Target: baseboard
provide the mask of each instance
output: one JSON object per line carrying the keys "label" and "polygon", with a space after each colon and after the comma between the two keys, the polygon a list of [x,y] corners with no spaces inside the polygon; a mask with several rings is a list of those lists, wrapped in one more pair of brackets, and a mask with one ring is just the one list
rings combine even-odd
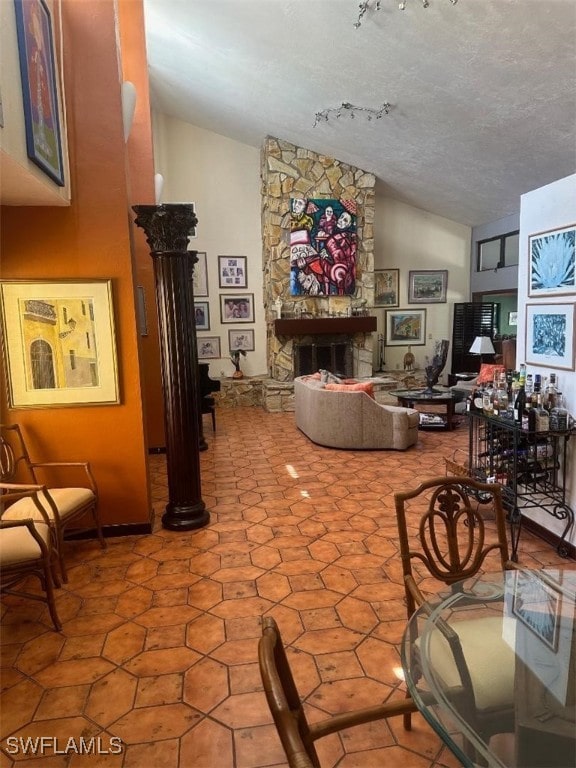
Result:
{"label": "baseboard", "polygon": [[[522,519],[522,527],[542,539],[547,543],[551,545],[556,549],[560,541],[560,537],[535,521],[523,516]],[[568,551],[567,558],[568,559],[576,560],[576,546],[565,540],[565,544]],[[520,537],[519,547],[521,550],[521,539]]]}
{"label": "baseboard", "polygon": [[[118,537],[137,535],[146,535],[152,533],[152,523],[135,523],[133,524],[124,524],[103,526],[103,534],[105,538]],[[97,533],[93,530],[71,532],[65,536],[65,540],[76,540],[97,539]]]}

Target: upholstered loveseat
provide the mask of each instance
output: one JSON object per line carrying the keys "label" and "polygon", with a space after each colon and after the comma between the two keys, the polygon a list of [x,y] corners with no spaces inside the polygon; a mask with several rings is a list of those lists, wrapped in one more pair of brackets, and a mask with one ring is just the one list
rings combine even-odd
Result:
{"label": "upholstered loveseat", "polygon": [[332,391],[319,381],[309,377],[299,377],[294,380],[295,416],[297,427],[314,442],[324,446],[348,449],[387,449],[404,450],[415,444],[418,439],[419,413],[412,409],[378,404],[366,391]]}

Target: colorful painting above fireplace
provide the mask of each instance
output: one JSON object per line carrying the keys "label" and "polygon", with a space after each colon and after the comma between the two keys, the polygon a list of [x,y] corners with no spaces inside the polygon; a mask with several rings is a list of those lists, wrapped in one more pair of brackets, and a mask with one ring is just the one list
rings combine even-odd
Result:
{"label": "colorful painting above fireplace", "polygon": [[355,200],[347,199],[310,199],[302,197],[295,197],[290,199],[290,241],[291,295],[325,296],[334,295],[355,295],[357,242],[356,225],[357,204]]}

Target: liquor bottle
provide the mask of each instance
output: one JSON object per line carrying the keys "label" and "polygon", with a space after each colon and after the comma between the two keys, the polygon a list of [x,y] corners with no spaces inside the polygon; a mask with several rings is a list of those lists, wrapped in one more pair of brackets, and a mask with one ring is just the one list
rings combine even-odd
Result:
{"label": "liquor bottle", "polygon": [[535,374],[534,377],[532,397],[532,407],[536,406],[538,400],[538,396],[541,392],[541,374]]}
{"label": "liquor bottle", "polygon": [[520,386],[525,386],[526,380],[526,366],[524,363],[520,364],[519,373],[519,382]]}
{"label": "liquor bottle", "polygon": [[568,412],[564,405],[563,394],[557,391],[556,398],[556,405],[550,411],[549,418],[550,430],[560,432],[565,432],[568,428]]}
{"label": "liquor bottle", "polygon": [[548,384],[546,388],[545,394],[545,398],[544,407],[550,412],[556,405],[557,393],[558,395],[556,375],[555,373],[550,373]]}
{"label": "liquor bottle", "polygon": [[539,392],[535,409],[536,416],[535,420],[536,426],[536,431],[541,432],[545,432],[549,431],[550,426],[549,421],[549,416],[548,412],[542,405],[542,396]]}
{"label": "liquor bottle", "polygon": [[526,399],[525,390],[523,385],[521,385],[518,390],[514,404],[514,420],[517,425],[522,425],[522,421],[525,409]]}
{"label": "liquor bottle", "polygon": [[526,376],[525,390],[526,396],[526,409],[529,410],[532,406],[533,384],[533,376],[529,372]]}

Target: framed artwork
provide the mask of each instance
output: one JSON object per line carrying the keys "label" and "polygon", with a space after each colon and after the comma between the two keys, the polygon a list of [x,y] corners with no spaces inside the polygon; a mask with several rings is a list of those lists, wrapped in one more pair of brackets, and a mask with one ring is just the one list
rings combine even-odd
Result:
{"label": "framed artwork", "polygon": [[426,343],[426,310],[394,309],[396,310],[386,310],[386,346],[423,345]]}
{"label": "framed artwork", "polygon": [[44,0],[14,0],[22,86],[27,153],[29,158],[60,186],[64,186],[64,171],[62,153],[59,105],[55,74],[55,63],[50,12]]}
{"label": "framed artwork", "polygon": [[148,336],[147,317],[146,304],[145,291],[143,286],[137,286],[137,292],[136,296],[137,304],[137,312],[138,328],[141,336]]}
{"label": "framed artwork", "polygon": [[217,359],[221,357],[220,337],[199,337],[197,340],[197,353],[198,359]]}
{"label": "framed artwork", "polygon": [[243,256],[218,256],[219,280],[219,288],[233,288],[238,289],[247,288],[247,272],[246,268],[247,262],[247,258]]}
{"label": "framed artwork", "polygon": [[408,303],[417,303],[421,304],[426,303],[446,303],[448,275],[448,270],[436,270],[414,271],[409,271],[408,298]]}
{"label": "framed artwork", "polygon": [[228,332],[230,353],[238,350],[247,351],[254,351],[255,347],[254,334],[254,330],[250,329],[235,330],[231,329]]}
{"label": "framed artwork", "polygon": [[229,323],[254,322],[254,294],[230,295],[220,294],[221,323]]}
{"label": "framed artwork", "polygon": [[556,651],[558,646],[558,636],[560,609],[560,593],[541,580],[521,571],[514,572],[516,582],[512,602],[512,613],[551,650]]}
{"label": "framed artwork", "polygon": [[512,311],[508,313],[508,325],[511,326],[517,326],[517,315],[518,315],[517,311]]}
{"label": "framed artwork", "polygon": [[399,269],[380,269],[374,271],[374,307],[397,307],[399,304]]}
{"label": "framed artwork", "polygon": [[195,297],[208,297],[207,258],[206,252],[196,251],[197,261],[194,266],[193,277],[193,292]]}
{"label": "framed artwork", "polygon": [[210,319],[209,302],[197,301],[195,304],[195,326],[197,331],[201,331],[210,330]]}
{"label": "framed artwork", "polygon": [[119,393],[111,280],[57,281],[14,281],[0,281],[0,299],[1,321],[9,395],[9,403],[11,408],[69,406],[119,403]]}
{"label": "framed artwork", "polygon": [[564,295],[576,293],[576,274],[575,270],[576,254],[576,224],[563,228],[535,234],[529,237],[529,277],[528,296],[533,297],[551,295]]}
{"label": "framed artwork", "polygon": [[300,196],[290,199],[290,210],[288,219],[290,246],[290,292],[292,296],[330,296],[355,295],[356,285],[357,233],[357,202],[353,199],[311,199]]}
{"label": "framed artwork", "polygon": [[530,304],[526,306],[526,347],[525,354],[527,364],[574,371],[574,303],[569,304]]}

